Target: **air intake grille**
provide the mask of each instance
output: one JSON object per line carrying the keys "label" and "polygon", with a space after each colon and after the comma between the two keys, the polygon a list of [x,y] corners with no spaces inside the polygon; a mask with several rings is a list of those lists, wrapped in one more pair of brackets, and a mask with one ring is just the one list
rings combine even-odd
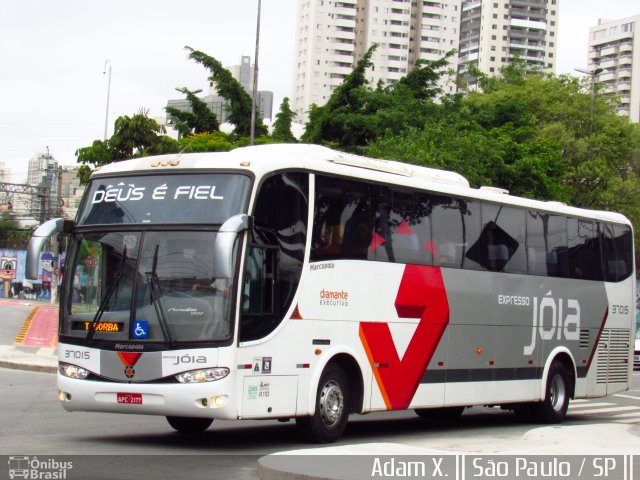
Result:
{"label": "air intake grille", "polygon": [[604,329],[598,343],[597,383],[625,383],[629,381],[629,356],[631,339],[629,330],[623,329]]}
{"label": "air intake grille", "polygon": [[580,331],[579,344],[579,348],[582,349],[588,349],[589,347],[590,331],[589,329],[581,329]]}

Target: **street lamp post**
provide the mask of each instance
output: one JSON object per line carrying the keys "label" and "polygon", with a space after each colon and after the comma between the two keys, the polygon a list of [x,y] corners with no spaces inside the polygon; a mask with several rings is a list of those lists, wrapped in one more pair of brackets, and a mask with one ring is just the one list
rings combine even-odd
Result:
{"label": "street lamp post", "polygon": [[110,92],[111,76],[111,71],[112,69],[110,60],[107,59],[104,64],[103,70],[103,74],[107,74],[107,64],[109,65],[108,70],[108,84],[107,91],[106,110],[105,119],[104,136],[104,140],[106,143],[107,137],[108,122],[109,112]]}
{"label": "street lamp post", "polygon": [[590,109],[590,113],[589,120],[590,118],[589,129],[589,136],[591,136],[593,129],[594,110],[595,98],[595,88],[596,78],[603,70],[602,68],[598,68],[591,71],[585,69],[579,68],[575,68],[574,70],[580,73],[582,73],[590,76],[591,80],[591,90]]}
{"label": "street lamp post", "polygon": [[256,43],[255,47],[254,70],[252,97],[251,122],[250,129],[250,145],[255,145],[255,133],[256,111],[257,94],[258,76],[258,66],[259,46],[260,24],[261,0],[258,0],[257,24],[256,29]]}

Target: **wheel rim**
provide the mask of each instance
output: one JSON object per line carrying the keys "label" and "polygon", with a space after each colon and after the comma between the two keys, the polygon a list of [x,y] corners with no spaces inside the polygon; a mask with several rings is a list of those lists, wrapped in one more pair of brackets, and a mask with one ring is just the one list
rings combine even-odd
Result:
{"label": "wheel rim", "polygon": [[550,391],[550,399],[551,405],[554,411],[559,412],[563,410],[566,398],[566,388],[565,383],[561,375],[555,375],[552,380]]}
{"label": "wheel rim", "polygon": [[344,395],[338,383],[332,380],[324,385],[320,394],[319,404],[321,417],[324,424],[328,427],[333,427],[339,422],[342,417],[344,408]]}

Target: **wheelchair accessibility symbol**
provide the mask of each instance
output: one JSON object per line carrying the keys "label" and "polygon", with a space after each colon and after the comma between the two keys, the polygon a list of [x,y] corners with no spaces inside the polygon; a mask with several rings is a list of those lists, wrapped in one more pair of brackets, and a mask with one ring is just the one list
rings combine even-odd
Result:
{"label": "wheelchair accessibility symbol", "polygon": [[144,320],[135,320],[133,327],[133,339],[144,339],[148,338],[148,321]]}

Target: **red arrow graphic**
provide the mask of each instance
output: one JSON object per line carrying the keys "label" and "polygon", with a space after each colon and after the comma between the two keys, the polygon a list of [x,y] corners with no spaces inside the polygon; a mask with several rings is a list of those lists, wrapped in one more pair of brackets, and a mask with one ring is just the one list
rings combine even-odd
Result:
{"label": "red arrow graphic", "polygon": [[399,318],[420,318],[419,323],[402,359],[399,356],[387,323],[361,322],[359,334],[375,376],[378,385],[388,409],[404,409],[408,407],[418,387],[420,381],[437,347],[449,321],[449,306],[440,268],[414,265],[406,265],[396,298],[395,305]]}

